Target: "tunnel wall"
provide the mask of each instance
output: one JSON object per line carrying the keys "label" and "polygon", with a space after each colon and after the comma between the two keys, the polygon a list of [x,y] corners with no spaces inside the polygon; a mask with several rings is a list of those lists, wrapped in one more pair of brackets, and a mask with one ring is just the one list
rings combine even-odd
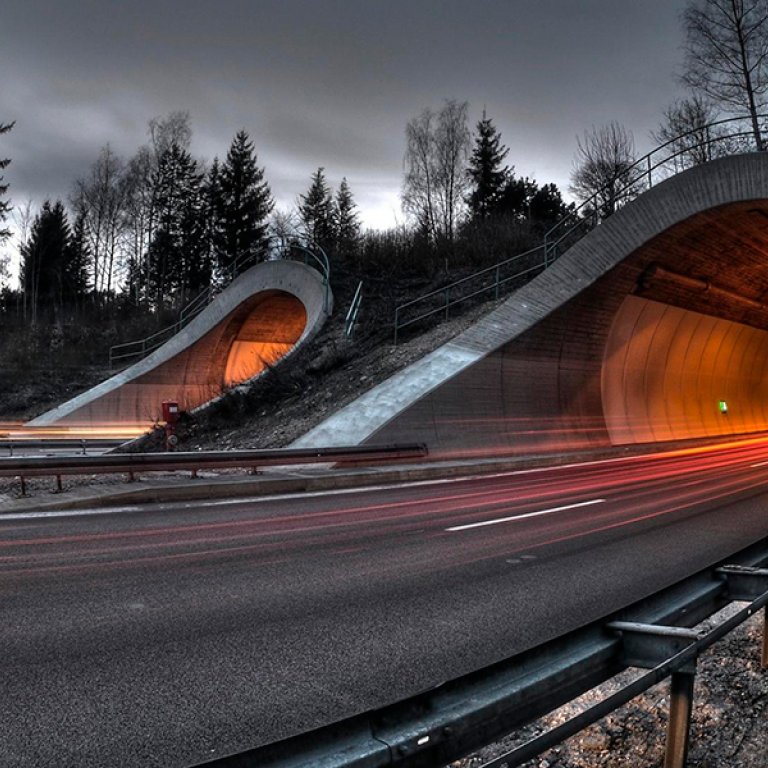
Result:
{"label": "tunnel wall", "polygon": [[[613,444],[652,442],[757,431],[768,425],[768,331],[633,296],[627,296],[616,316],[607,342],[602,375],[602,399],[607,428]],[[726,404],[727,411],[720,410],[720,401]]]}
{"label": "tunnel wall", "polygon": [[[247,360],[249,354],[241,354],[238,362],[233,359],[233,345],[251,345],[251,353],[267,331],[280,325],[279,320],[288,318],[288,323],[272,348],[262,347],[270,364],[315,333],[323,323],[332,305],[325,306],[325,290],[321,276],[314,269],[293,260],[265,261],[246,271],[229,286],[199,315],[182,330],[149,356],[88,391],[29,422],[32,426],[53,424],[66,425],[115,424],[150,425],[160,418],[162,400],[177,400],[183,410],[191,409],[220,395],[226,386],[233,384],[233,375],[255,375],[262,368]],[[268,313],[270,322],[263,323],[264,312]]]}
{"label": "tunnel wall", "polygon": [[[451,342],[362,396],[295,443],[302,446],[409,440],[425,441],[434,454],[532,453],[611,445],[614,441],[660,439],[671,429],[651,428],[649,418],[641,417],[642,429],[616,406],[617,388],[609,386],[610,406],[604,410],[603,364],[614,322],[629,295],[757,329],[768,330],[768,258],[768,153],[731,156],[685,171],[653,187],[592,230],[544,272]],[[675,417],[665,416],[680,437],[714,428]],[[735,418],[714,422],[731,430],[765,428],[764,420]],[[659,333],[668,333],[671,320],[662,322]],[[656,263],[665,269],[652,271]]]}

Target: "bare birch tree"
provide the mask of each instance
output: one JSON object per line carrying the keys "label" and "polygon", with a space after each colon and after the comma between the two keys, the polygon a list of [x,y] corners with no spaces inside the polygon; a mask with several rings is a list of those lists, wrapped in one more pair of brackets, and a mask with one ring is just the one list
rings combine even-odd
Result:
{"label": "bare birch tree", "polygon": [[77,180],[72,202],[76,212],[82,213],[89,249],[92,256],[92,283],[96,295],[103,293],[109,294],[115,285],[116,258],[122,230],[125,223],[124,208],[125,198],[124,163],[107,144],[101,151],[88,177]]}
{"label": "bare birch tree", "polygon": [[744,110],[748,113],[757,150],[764,149],[759,117],[768,85],[766,66],[768,59],[768,0],[691,0],[683,15],[686,38],[685,48],[686,56],[683,82],[696,91],[704,94],[725,109],[738,112]]}
{"label": "bare birch tree", "polygon": [[419,227],[432,243],[442,237],[452,242],[455,236],[456,226],[462,210],[469,180],[465,171],[470,149],[470,131],[468,125],[468,103],[448,99],[438,114],[427,108],[417,117],[412,119],[406,126],[405,176],[403,185],[402,202],[404,210],[415,218]]}
{"label": "bare birch tree", "polygon": [[570,191],[582,202],[592,201],[592,212],[601,218],[605,218],[642,191],[643,185],[631,168],[635,161],[635,148],[633,134],[615,120],[608,124],[585,132],[583,139],[577,136],[577,155],[574,168],[571,175]]}
{"label": "bare birch tree", "polygon": [[692,97],[678,100],[663,111],[663,119],[658,128],[651,132],[651,137],[660,145],[666,145],[666,155],[672,156],[672,167],[675,172],[704,163],[728,153],[730,145],[725,141],[723,129],[712,124],[717,120],[718,114],[713,104],[695,93]]}

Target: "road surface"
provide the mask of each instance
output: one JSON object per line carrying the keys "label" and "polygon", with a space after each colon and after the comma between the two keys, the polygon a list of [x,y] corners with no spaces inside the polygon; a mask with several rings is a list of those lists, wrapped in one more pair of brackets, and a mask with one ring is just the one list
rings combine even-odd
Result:
{"label": "road surface", "polygon": [[184,766],[262,744],[408,696],[523,650],[637,600],[768,535],[768,441],[754,441],[656,456],[613,460],[471,478],[309,494],[63,513],[20,513],[0,515],[0,766]]}

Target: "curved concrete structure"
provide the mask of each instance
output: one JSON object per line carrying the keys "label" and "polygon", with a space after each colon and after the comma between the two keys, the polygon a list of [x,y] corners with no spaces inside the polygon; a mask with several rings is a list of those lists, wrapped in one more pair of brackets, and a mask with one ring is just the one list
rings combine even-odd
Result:
{"label": "curved concrete structure", "polygon": [[177,400],[182,410],[192,409],[220,395],[226,388],[251,378],[277,361],[317,331],[330,311],[330,293],[327,307],[322,277],[313,269],[295,261],[279,260],[260,263],[242,274],[187,326],[149,356],[88,391],[29,422],[32,426],[45,425],[131,424],[146,427],[160,419],[162,400]]}
{"label": "curved concrete structure", "polygon": [[422,440],[436,453],[497,451],[525,453],[740,433],[768,429],[768,153],[732,156],[686,171],[652,188],[589,233],[548,269],[489,315],[448,344],[371,391],[302,438],[299,445],[329,445],[363,441]]}

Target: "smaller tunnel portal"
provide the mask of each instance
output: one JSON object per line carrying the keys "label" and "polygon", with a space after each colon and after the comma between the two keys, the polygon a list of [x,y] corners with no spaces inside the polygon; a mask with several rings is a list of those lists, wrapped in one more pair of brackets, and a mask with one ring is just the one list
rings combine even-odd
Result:
{"label": "smaller tunnel portal", "polygon": [[252,378],[269,366],[273,365],[291,350],[303,333],[307,320],[307,312],[301,301],[292,295],[280,291],[266,294],[253,309],[241,326],[230,348],[224,372],[224,386],[232,386]]}

